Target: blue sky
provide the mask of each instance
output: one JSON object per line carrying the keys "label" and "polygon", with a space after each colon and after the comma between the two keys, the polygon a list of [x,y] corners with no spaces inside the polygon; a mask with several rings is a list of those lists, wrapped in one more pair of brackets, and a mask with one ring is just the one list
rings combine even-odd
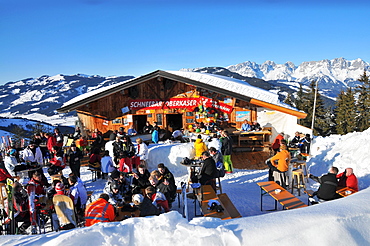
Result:
{"label": "blue sky", "polygon": [[0,84],[32,77],[61,74],[71,75],[77,73],[106,76],[128,75],[139,76],[157,70],[174,70],[210,66],[226,66],[248,61],[261,63],[269,59],[281,64],[290,61],[298,65],[302,62],[343,57],[350,60],[360,58],[370,63],[369,43],[370,3],[358,0],[350,1],[341,0],[337,1],[300,1],[282,0],[228,1],[138,0],[134,1],[116,0],[11,0],[0,0]]}

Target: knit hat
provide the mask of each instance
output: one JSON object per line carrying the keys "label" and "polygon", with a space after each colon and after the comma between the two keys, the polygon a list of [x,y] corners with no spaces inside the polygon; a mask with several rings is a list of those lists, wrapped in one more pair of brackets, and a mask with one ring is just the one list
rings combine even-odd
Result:
{"label": "knit hat", "polygon": [[15,149],[11,149],[9,152],[9,155],[15,155],[16,151]]}
{"label": "knit hat", "polygon": [[59,182],[61,183],[57,183],[55,186],[55,190],[58,192],[59,191],[63,191],[64,190],[64,186],[63,183]]}

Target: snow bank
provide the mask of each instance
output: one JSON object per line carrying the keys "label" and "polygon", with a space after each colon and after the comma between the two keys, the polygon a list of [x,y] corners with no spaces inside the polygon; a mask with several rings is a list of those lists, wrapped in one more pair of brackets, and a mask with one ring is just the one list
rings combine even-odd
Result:
{"label": "snow bank", "polygon": [[312,150],[311,150],[313,158],[311,158],[307,164],[311,173],[315,175],[320,175],[327,172],[331,166],[336,166],[340,172],[343,172],[345,168],[352,167],[359,181],[359,188],[362,189],[370,186],[370,165],[368,165],[370,158],[370,128],[363,132],[356,132],[341,136],[342,135],[333,135],[327,138],[319,137],[315,139]]}
{"label": "snow bank", "polygon": [[370,198],[370,189],[366,189],[347,198],[318,205],[289,211],[277,212],[269,214],[224,221],[212,218],[196,218],[189,222],[178,213],[173,211],[156,217],[134,218],[119,222],[97,224],[91,227],[83,228],[57,233],[50,233],[45,235],[25,236],[3,236],[1,245],[61,245],[65,246],[86,245],[197,245],[228,245],[232,246],[245,245],[329,245],[368,245],[370,238],[367,226],[370,222],[370,207],[362,204],[367,204]]}

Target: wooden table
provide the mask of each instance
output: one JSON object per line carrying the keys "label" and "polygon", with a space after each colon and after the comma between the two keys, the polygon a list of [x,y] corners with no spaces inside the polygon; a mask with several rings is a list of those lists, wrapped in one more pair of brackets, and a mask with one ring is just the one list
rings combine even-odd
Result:
{"label": "wooden table", "polygon": [[122,207],[116,207],[118,215],[115,217],[114,221],[121,221],[128,217],[139,217],[140,215],[140,211],[138,208],[137,210],[132,212],[128,211],[121,211]]}
{"label": "wooden table", "polygon": [[[226,208],[224,204],[222,202],[218,197],[213,189],[210,185],[204,185],[197,189],[196,190],[196,195],[198,202],[199,200],[201,210],[204,216],[207,217],[212,217],[221,218],[222,220],[231,219],[232,219],[231,215],[228,212],[225,208]],[[223,212],[218,213],[216,210],[211,210],[207,208],[209,208],[208,203],[210,200],[214,200],[218,202],[224,208]]]}
{"label": "wooden table", "polygon": [[354,193],[355,193],[357,192],[353,189],[348,187],[344,187],[339,189],[335,192],[337,193],[343,197],[349,196],[350,195]]}
{"label": "wooden table", "polygon": [[[286,209],[292,209],[304,207],[308,206],[305,204],[299,199],[279,185],[276,182],[272,181],[268,181],[266,182],[258,182],[257,184],[261,189],[261,212],[262,210],[262,200],[263,196],[267,194],[274,198],[275,200],[275,210],[277,210],[277,202],[278,202]],[[278,188],[281,192],[275,192]]]}
{"label": "wooden table", "polygon": [[242,141],[253,141],[252,146],[257,144],[256,143],[258,140],[263,148],[263,144],[266,142],[270,143],[270,141],[269,137],[271,134],[271,132],[269,131],[235,131],[233,132],[234,136],[237,136],[238,147],[241,147],[247,144],[242,144]]}

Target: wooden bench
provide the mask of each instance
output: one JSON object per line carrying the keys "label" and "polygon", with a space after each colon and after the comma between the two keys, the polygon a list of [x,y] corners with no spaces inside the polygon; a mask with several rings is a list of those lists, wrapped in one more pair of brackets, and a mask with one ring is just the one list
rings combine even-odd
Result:
{"label": "wooden bench", "polygon": [[[257,184],[261,189],[261,211],[263,210],[262,207],[262,200],[263,196],[267,194],[274,198],[275,200],[275,210],[277,210],[277,202],[279,202],[283,207],[283,209],[292,209],[306,207],[308,206],[299,199],[279,185],[275,182],[273,181],[268,181],[266,182],[258,182]],[[275,192],[278,188],[281,192]]]}
{"label": "wooden bench", "polygon": [[239,218],[243,217],[241,215],[234,205],[231,201],[226,193],[222,193],[222,194],[217,195],[218,197],[221,201],[223,205],[225,210],[227,210],[232,218]]}
{"label": "wooden bench", "polygon": [[85,167],[89,165],[89,159],[87,158],[83,158],[81,161],[81,167]]}
{"label": "wooden bench", "polygon": [[[239,213],[226,194],[221,196],[221,200],[216,194],[211,185],[204,185],[197,189],[196,190],[196,197],[200,204],[200,208],[202,212],[202,214],[206,217],[215,217],[224,220],[235,218],[238,218]],[[210,200],[214,200],[216,201],[221,205],[224,210],[222,212],[218,212],[214,210],[210,210],[208,204]],[[223,204],[223,199],[227,203]]]}

